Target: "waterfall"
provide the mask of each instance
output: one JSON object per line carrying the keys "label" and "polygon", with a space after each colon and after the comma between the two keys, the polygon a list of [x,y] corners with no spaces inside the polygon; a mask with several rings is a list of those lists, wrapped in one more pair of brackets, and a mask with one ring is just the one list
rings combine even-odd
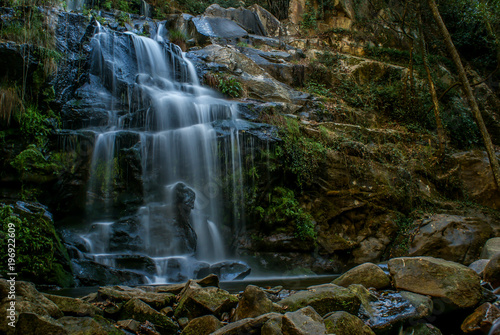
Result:
{"label": "waterfall", "polygon": [[[96,105],[104,106],[108,112],[108,124],[93,129],[96,134],[87,192],[87,211],[90,229],[82,235],[90,249],[94,261],[109,266],[117,266],[117,260],[133,257],[147,257],[154,262],[156,270],[146,274],[148,281],[154,283],[185,280],[196,275],[196,271],[226,259],[228,245],[221,232],[222,216],[222,187],[219,178],[223,171],[231,173],[233,200],[235,204],[233,220],[241,219],[244,195],[242,185],[242,159],[240,155],[238,130],[235,122],[237,111],[235,104],[219,98],[211,90],[200,86],[194,65],[187,59],[178,46],[167,42],[162,37],[162,25],[153,39],[129,33],[111,32],[99,25],[91,42],[92,51],[91,80],[101,87]],[[144,201],[135,214],[139,219],[120,219],[115,206],[121,186],[116,182],[121,173],[118,154],[123,147],[126,142],[129,148],[136,149],[140,159],[143,196]],[[233,126],[226,137],[218,134],[213,124],[220,121],[232,122]]]}

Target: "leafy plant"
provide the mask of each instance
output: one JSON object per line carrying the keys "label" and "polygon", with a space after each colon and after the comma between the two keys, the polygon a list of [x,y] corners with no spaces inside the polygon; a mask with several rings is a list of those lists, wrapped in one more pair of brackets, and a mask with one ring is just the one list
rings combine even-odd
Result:
{"label": "leafy plant", "polygon": [[306,10],[302,15],[302,20],[300,24],[300,27],[305,30],[310,29],[316,29],[317,27],[317,12],[314,8],[309,1],[306,1],[305,8],[306,6]]}
{"label": "leafy plant", "polygon": [[257,206],[254,210],[263,221],[267,225],[272,229],[285,226],[291,224],[293,224],[295,236],[303,240],[316,238],[315,225],[312,216],[304,211],[299,205],[292,190],[284,187],[277,187],[269,194],[268,203],[262,206]]}
{"label": "leafy plant", "polygon": [[243,92],[243,89],[240,82],[239,82],[233,77],[220,77],[219,79],[218,88],[220,92],[230,97],[237,98],[241,96]]}

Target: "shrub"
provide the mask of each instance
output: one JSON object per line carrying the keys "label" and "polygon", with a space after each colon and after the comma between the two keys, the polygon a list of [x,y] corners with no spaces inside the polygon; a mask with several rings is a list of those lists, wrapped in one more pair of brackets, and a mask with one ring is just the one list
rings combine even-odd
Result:
{"label": "shrub", "polygon": [[233,77],[221,77],[223,78],[219,78],[219,81],[218,88],[220,92],[228,96],[233,98],[237,98],[241,96],[243,92],[243,89],[240,83]]}
{"label": "shrub", "polygon": [[315,225],[312,216],[304,211],[299,205],[292,190],[282,187],[276,187],[269,195],[269,201],[265,209],[260,206],[256,207],[255,211],[269,228],[274,229],[291,224],[293,224],[295,236],[303,240],[316,238],[316,234],[314,229]]}

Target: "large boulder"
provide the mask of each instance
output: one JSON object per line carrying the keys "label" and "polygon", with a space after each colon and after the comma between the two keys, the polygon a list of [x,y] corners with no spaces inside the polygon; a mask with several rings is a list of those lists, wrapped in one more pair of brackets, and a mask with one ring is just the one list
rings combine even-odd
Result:
{"label": "large boulder", "polygon": [[326,328],[322,318],[312,307],[308,306],[298,310],[294,312],[287,312],[284,316],[282,320],[282,331],[284,335],[322,335],[326,334]]}
{"label": "large boulder", "polygon": [[238,8],[230,8],[226,9],[217,4],[212,4],[205,10],[204,15],[208,17],[216,17],[225,18],[234,21],[246,31],[251,34],[266,36],[266,30],[259,18],[254,11],[242,7]]}
{"label": "large boulder", "polygon": [[[52,215],[45,206],[39,203],[18,201],[9,205],[0,204],[1,215],[0,219],[14,223],[16,227],[16,236],[17,242],[23,245],[23,248],[16,248],[17,258],[16,268],[19,275],[18,279],[30,281],[38,284],[51,285],[56,285],[62,287],[66,287],[74,285],[70,260],[67,251],[55,229],[54,223]],[[7,229],[0,233],[0,248],[7,251]]]}
{"label": "large boulder", "polygon": [[398,289],[445,299],[457,306],[461,308],[466,308],[475,306],[482,299],[482,291],[480,283],[480,278],[474,271],[463,265],[441,259],[429,257],[402,257],[391,259],[388,264],[390,273],[393,279],[394,286]]}
{"label": "large boulder", "polygon": [[[248,32],[246,31],[233,21],[228,19],[219,17],[204,16],[200,16],[192,19],[192,23],[193,22],[199,35],[204,36],[208,38],[212,38],[231,39],[240,38],[248,35]],[[202,44],[199,40],[198,44]]]}
{"label": "large boulder", "polygon": [[486,259],[490,259],[498,253],[500,253],[500,237],[496,237],[488,240],[486,242],[483,247],[482,253],[481,254],[481,258]]}
{"label": "large boulder", "polygon": [[211,315],[206,315],[201,317],[196,318],[190,321],[186,327],[182,331],[181,335],[207,335],[221,328],[222,324],[215,316]]}
{"label": "large boulder", "polygon": [[494,180],[487,153],[482,151],[475,150],[453,154],[453,157],[457,162],[460,169],[459,172],[459,177],[462,181],[467,192],[472,199],[483,205],[496,209],[500,209],[500,193],[497,188]]}
{"label": "large boulder", "polygon": [[227,291],[214,287],[202,287],[194,282],[189,280],[188,282],[183,290],[180,294],[179,302],[175,311],[175,315],[177,318],[184,317],[191,319],[205,315],[213,314],[218,317],[221,317],[223,313],[228,312],[237,305],[238,301],[237,297],[228,293]]}
{"label": "large boulder", "polygon": [[45,316],[39,315],[32,313],[21,313],[17,322],[16,327],[16,334],[29,335],[64,335],[69,333],[64,327],[61,323],[54,319],[49,316]]}
{"label": "large boulder", "polygon": [[120,270],[106,266],[97,262],[86,259],[72,259],[73,270],[76,278],[80,285],[85,286],[90,286],[116,284],[132,285],[145,284],[147,282],[143,274],[138,273],[131,271]]}
{"label": "large boulder", "polygon": [[437,214],[421,221],[414,233],[413,240],[408,251],[409,256],[426,256],[439,257],[447,260],[466,264],[468,265],[479,257],[481,247],[491,235],[493,231],[490,225],[486,222],[479,218],[442,214]]}
{"label": "large boulder", "polygon": [[256,4],[255,4],[247,8],[250,10],[258,17],[264,28],[264,35],[271,37],[280,37],[280,30],[282,30],[281,24],[279,20],[273,15],[268,11]]}
{"label": "large boulder", "polygon": [[230,72],[239,76],[235,78],[245,87],[248,92],[248,97],[265,101],[282,102],[291,102],[293,97],[291,88],[274,79],[265,71],[261,68],[253,61],[233,48],[216,45],[211,45],[199,50],[190,52],[190,54],[199,58],[210,64],[218,64],[218,67],[222,66]]}
{"label": "large boulder", "polygon": [[320,315],[324,315],[330,312],[337,311],[346,311],[352,314],[356,314],[360,306],[360,299],[350,290],[334,284],[325,284],[327,285],[313,286],[309,287],[307,290],[299,291],[278,302],[283,308],[289,311],[295,311],[307,306],[313,307]]}
{"label": "large boulder", "polygon": [[375,334],[362,320],[355,316],[346,312],[342,311],[338,311],[331,314],[324,319],[326,329],[329,334],[344,335],[373,335]]}
{"label": "large boulder", "polygon": [[[0,295],[1,299],[0,306],[0,333],[13,333],[14,329],[8,325],[8,323],[19,319],[20,314],[25,313],[30,313],[43,316],[58,318],[63,316],[63,312],[53,302],[37,291],[32,283],[20,281],[15,281],[15,286],[11,286],[11,283],[4,279],[0,279]],[[16,296],[14,312],[9,311],[8,308],[12,308],[11,301],[8,297],[14,288]],[[26,316],[27,320],[31,318],[31,316]]]}
{"label": "large boulder", "polygon": [[276,308],[271,300],[269,299],[264,291],[258,287],[253,285],[248,285],[242,295],[239,301],[235,311],[234,317],[234,321],[240,320],[246,318],[254,318],[261,315],[273,312]]}
{"label": "large boulder", "polygon": [[164,314],[160,313],[144,302],[137,298],[133,298],[126,303],[123,307],[120,313],[121,319],[132,319],[137,321],[142,322],[148,321],[154,324],[161,334],[169,334],[176,333],[179,328],[177,324]]}
{"label": "large boulder", "polygon": [[495,288],[499,286],[500,286],[500,253],[498,253],[489,261],[484,269],[484,280],[488,282]]}
{"label": "large boulder", "polygon": [[360,284],[368,288],[372,287],[376,289],[382,289],[388,287],[390,284],[390,279],[388,275],[378,266],[372,263],[365,263],[351,269],[332,282],[332,283],[340,286],[347,287],[352,284]]}
{"label": "large boulder", "polygon": [[96,315],[102,315],[102,310],[91,304],[82,300],[68,297],[48,294],[44,294],[44,296],[56,304],[63,313],[67,316],[74,316],[79,317],[88,316],[92,317]]}

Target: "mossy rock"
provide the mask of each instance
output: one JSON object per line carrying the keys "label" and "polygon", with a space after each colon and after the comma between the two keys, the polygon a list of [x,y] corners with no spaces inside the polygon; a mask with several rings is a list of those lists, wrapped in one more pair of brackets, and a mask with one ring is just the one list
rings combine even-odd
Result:
{"label": "mossy rock", "polygon": [[351,290],[332,284],[325,284],[327,285],[313,286],[308,288],[308,290],[300,291],[280,301],[279,304],[285,309],[289,311],[296,311],[307,306],[311,306],[322,316],[330,312],[337,311],[346,311],[352,314],[357,314],[360,306],[360,299]]}
{"label": "mossy rock", "polygon": [[179,303],[175,311],[176,318],[187,317],[190,319],[205,315],[212,314],[220,318],[224,312],[228,312],[238,304],[238,298],[224,290],[222,290],[216,287],[202,287],[190,280],[186,285],[185,289],[181,293]]}
{"label": "mossy rock", "polygon": [[[52,285],[64,287],[74,286],[74,282],[70,260],[67,251],[55,229],[52,215],[48,212],[46,207],[38,203],[18,201],[20,202],[8,204],[0,204],[0,221],[2,228],[0,235],[0,246],[3,250],[7,250],[7,233],[10,224],[15,226],[16,249],[16,258],[17,262],[15,268],[19,274],[19,279],[33,282],[37,284]],[[6,266],[7,258],[4,258],[4,266]]]}
{"label": "mossy rock", "polygon": [[207,315],[191,320],[186,327],[182,331],[181,335],[207,335],[221,328],[222,324],[215,316],[211,315]]}
{"label": "mossy rock", "polygon": [[126,303],[123,307],[120,314],[120,319],[132,319],[141,322],[149,321],[155,325],[161,334],[171,334],[175,333],[179,330],[179,326],[171,319],[165,315],[160,313],[144,302],[137,298],[133,298]]}
{"label": "mossy rock", "polygon": [[373,335],[375,334],[362,320],[355,316],[346,312],[342,311],[338,311],[328,316],[324,319],[325,325],[328,333],[332,334],[341,335]]}
{"label": "mossy rock", "polygon": [[69,334],[88,335],[116,335],[123,334],[123,332],[115,327],[108,321],[101,317],[97,319],[89,317],[77,317],[67,316],[62,318],[57,321],[62,324],[65,330],[67,330]]}
{"label": "mossy rock", "polygon": [[95,306],[91,304],[78,299],[62,296],[53,295],[49,294],[44,294],[44,296],[56,304],[63,313],[67,316],[76,316],[81,317],[88,316],[92,317],[96,315],[102,315],[102,310]]}

